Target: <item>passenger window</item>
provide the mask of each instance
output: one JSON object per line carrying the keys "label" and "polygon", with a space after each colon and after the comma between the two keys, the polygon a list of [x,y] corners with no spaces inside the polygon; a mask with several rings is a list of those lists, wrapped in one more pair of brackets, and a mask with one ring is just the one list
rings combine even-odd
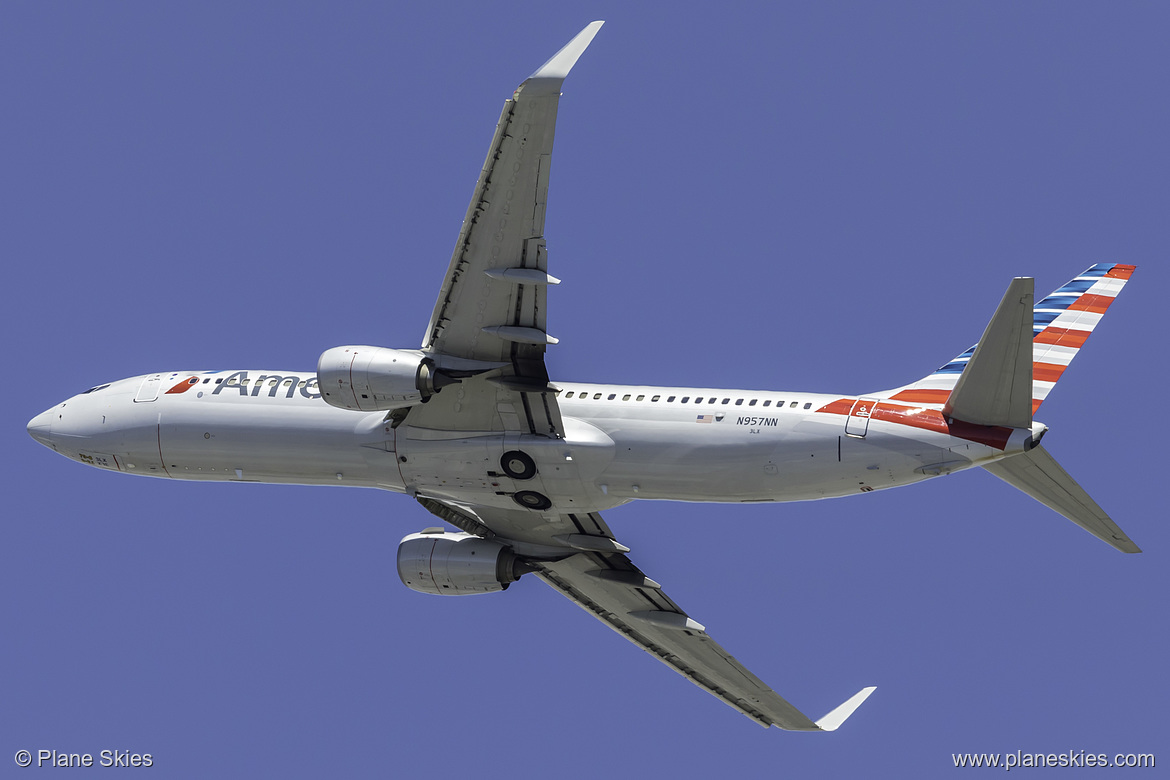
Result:
{"label": "passenger window", "polygon": [[667,402],[674,402],[674,401],[676,397],[672,395],[667,398]]}
{"label": "passenger window", "polygon": [[307,383],[305,380],[301,380],[298,384],[298,388],[302,388],[306,387]]}
{"label": "passenger window", "polygon": [[570,391],[565,394],[566,399],[567,398],[572,398],[574,394],[573,391]]}
{"label": "passenger window", "polygon": [[206,384],[208,383],[210,378],[204,378],[202,383]]}
{"label": "passenger window", "polygon": [[811,402],[809,402],[804,404],[803,408],[806,409],[806,410],[811,408]]}
{"label": "passenger window", "polygon": [[283,386],[288,387],[292,385],[293,382],[292,378],[288,379],[283,382]]}
{"label": "passenger window", "polygon": [[613,400],[616,398],[616,394],[609,394],[607,400]]}
{"label": "passenger window", "polygon": [[736,399],[735,405],[740,406],[743,404],[743,400],[743,398]]}
{"label": "passenger window", "polygon": [[629,401],[632,395],[628,394],[624,394],[622,398],[623,401]]}
{"label": "passenger window", "polygon": [[656,402],[660,400],[661,396],[659,395],[655,395],[651,398],[651,402]]}
{"label": "passenger window", "polygon": [[725,405],[729,404],[730,400],[729,398],[725,398],[722,400],[722,404]]}
{"label": "passenger window", "polygon": [[751,406],[755,406],[757,403],[757,399],[751,399],[748,405]]}
{"label": "passenger window", "polygon": [[638,395],[635,400],[638,401],[642,401],[645,399],[645,395]]}
{"label": "passenger window", "polygon": [[680,402],[685,404],[689,402],[690,398],[688,397],[682,397],[682,398]]}
{"label": "passenger window", "polygon": [[764,401],[763,406],[766,407],[770,406],[772,402],[771,399],[768,399]]}
{"label": "passenger window", "polygon": [[712,397],[708,399],[708,404],[713,404],[716,402],[717,398],[716,397]]}
{"label": "passenger window", "polygon": [[602,395],[600,392],[594,394],[593,399],[597,400],[601,399]]}
{"label": "passenger window", "polygon": [[702,403],[703,399],[702,397],[696,397],[694,401],[694,403],[698,404]]}
{"label": "passenger window", "polygon": [[223,380],[223,378],[217,378],[216,380],[216,384],[221,384]]}
{"label": "passenger window", "polygon": [[790,408],[795,408],[798,406],[798,402],[795,401],[790,403]]}

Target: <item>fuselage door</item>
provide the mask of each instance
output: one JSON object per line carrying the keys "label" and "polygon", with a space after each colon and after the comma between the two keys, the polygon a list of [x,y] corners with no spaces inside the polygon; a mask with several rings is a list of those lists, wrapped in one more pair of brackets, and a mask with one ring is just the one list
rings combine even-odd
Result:
{"label": "fuselage door", "polygon": [[867,398],[860,398],[854,404],[846,420],[845,432],[847,436],[858,438],[864,438],[867,432],[870,418],[877,403],[877,399]]}
{"label": "fuselage door", "polygon": [[134,399],[135,403],[153,402],[157,399],[161,382],[161,374],[152,374],[144,378],[144,379],[138,390]]}

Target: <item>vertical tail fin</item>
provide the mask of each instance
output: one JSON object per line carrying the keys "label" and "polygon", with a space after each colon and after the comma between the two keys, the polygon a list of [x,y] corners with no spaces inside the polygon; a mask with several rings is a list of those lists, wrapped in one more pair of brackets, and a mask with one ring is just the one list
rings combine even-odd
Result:
{"label": "vertical tail fin", "polygon": [[1027,428],[1032,426],[1034,281],[1031,277],[1014,278],[941,411],[944,416],[982,425]]}
{"label": "vertical tail fin", "polygon": [[1135,270],[1135,266],[1119,264],[1099,264],[1092,267],[1036,304],[1033,316],[1033,414],[1037,410]]}
{"label": "vertical tail fin", "polygon": [[[1091,267],[1035,304],[1032,311],[1032,414],[1038,409],[1134,271],[1136,266],[1120,264],[1099,264]],[[922,380],[889,392],[888,398],[912,403],[939,406],[946,404],[978,346],[974,345]]]}

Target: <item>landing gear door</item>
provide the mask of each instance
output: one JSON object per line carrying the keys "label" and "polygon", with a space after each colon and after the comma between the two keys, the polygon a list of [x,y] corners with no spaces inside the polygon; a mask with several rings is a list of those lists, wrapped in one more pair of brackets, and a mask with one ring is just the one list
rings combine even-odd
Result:
{"label": "landing gear door", "polygon": [[865,438],[870,418],[877,403],[877,399],[867,398],[860,398],[854,404],[846,420],[845,433],[848,437]]}

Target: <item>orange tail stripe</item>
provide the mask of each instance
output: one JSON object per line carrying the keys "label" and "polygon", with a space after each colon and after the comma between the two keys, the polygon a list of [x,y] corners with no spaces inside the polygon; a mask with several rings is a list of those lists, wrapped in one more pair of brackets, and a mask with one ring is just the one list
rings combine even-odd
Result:
{"label": "orange tail stripe", "polygon": [[1034,381],[1056,382],[1064,372],[1066,366],[1046,363],[1033,362],[1033,377]]}
{"label": "orange tail stripe", "polygon": [[1094,295],[1086,293],[1080,296],[1080,298],[1069,306],[1068,310],[1073,311],[1087,311],[1100,314],[1105,312],[1109,306],[1116,298],[1109,296]]}
{"label": "orange tail stripe", "polygon": [[1105,274],[1105,277],[1110,278],[1129,279],[1136,267],[1137,266],[1119,264]]}
{"label": "orange tail stripe", "polygon": [[1075,330],[1056,327],[1049,327],[1034,337],[1034,343],[1056,345],[1074,348],[1081,348],[1091,333],[1087,331]]}

